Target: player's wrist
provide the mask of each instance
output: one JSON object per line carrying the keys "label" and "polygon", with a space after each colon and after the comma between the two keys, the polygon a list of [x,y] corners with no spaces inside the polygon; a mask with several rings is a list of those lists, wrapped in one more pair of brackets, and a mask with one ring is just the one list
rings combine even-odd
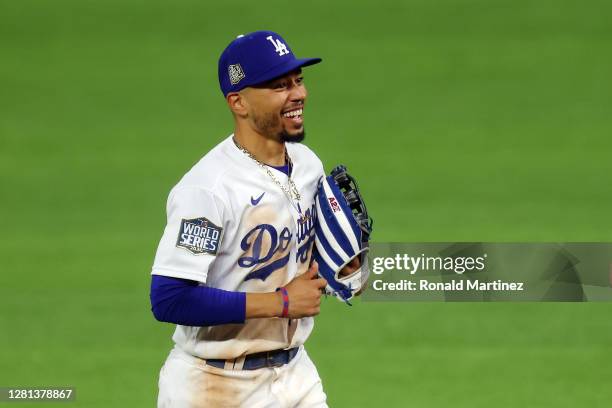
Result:
{"label": "player's wrist", "polygon": [[283,318],[288,318],[289,316],[289,296],[286,287],[281,287],[277,289],[277,291],[280,295],[281,299],[281,312],[280,317]]}
{"label": "player's wrist", "polygon": [[255,318],[266,318],[281,317],[283,308],[283,303],[282,294],[279,292],[270,292],[266,293],[246,293],[246,319]]}

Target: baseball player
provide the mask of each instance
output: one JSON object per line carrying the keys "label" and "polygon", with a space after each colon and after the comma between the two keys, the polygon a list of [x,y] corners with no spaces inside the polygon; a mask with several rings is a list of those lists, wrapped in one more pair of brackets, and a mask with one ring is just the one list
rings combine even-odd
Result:
{"label": "baseball player", "polygon": [[[319,313],[321,290],[327,282],[318,276],[317,263],[311,263],[316,215],[314,199],[318,182],[324,174],[322,163],[310,149],[300,143],[304,137],[304,105],[307,95],[300,68],[321,62],[321,58],[297,59],[284,39],[272,31],[259,31],[237,37],[225,49],[219,58],[218,75],[221,89],[234,120],[234,132],[205,155],[171,190],[167,203],[167,224],[158,247],[152,270],[151,299],[153,313],[158,320],[177,324],[173,339],[175,344],[160,373],[158,407],[327,407],[320,378],[303,345],[313,329],[313,317]],[[352,265],[345,268],[348,273],[357,266]]]}

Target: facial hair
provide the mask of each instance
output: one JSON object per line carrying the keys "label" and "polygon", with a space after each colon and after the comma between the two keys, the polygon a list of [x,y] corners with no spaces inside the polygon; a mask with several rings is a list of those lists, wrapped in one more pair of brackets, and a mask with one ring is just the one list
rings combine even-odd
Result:
{"label": "facial hair", "polygon": [[[271,136],[279,141],[291,143],[299,143],[303,141],[305,137],[305,132],[303,126],[301,132],[297,134],[289,134],[285,128],[281,124],[281,119],[273,113],[266,115],[260,116],[257,114],[253,113],[253,121],[256,127],[260,132],[262,134]],[[280,131],[276,130],[280,127]]]}
{"label": "facial hair", "polygon": [[279,135],[281,141],[291,143],[301,143],[305,138],[305,131],[303,127],[302,126],[302,130],[300,133],[292,135],[287,132],[287,131],[283,129],[280,133]]}

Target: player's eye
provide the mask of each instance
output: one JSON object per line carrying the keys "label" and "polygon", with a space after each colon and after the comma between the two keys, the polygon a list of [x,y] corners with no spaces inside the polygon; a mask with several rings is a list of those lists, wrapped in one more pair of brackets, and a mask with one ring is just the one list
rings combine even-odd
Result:
{"label": "player's eye", "polygon": [[[282,80],[272,84],[272,88],[278,90],[289,88],[293,82],[293,80]],[[301,76],[295,79],[295,84],[300,85],[303,83],[303,77]]]}
{"label": "player's eye", "polygon": [[276,83],[273,86],[274,89],[281,89],[287,87],[287,83],[284,81],[280,81]]}

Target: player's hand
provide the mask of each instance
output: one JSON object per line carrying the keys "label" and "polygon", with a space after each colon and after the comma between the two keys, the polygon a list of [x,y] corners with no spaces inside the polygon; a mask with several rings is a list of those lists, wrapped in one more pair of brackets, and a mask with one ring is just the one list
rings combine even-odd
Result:
{"label": "player's hand", "polygon": [[[289,318],[298,318],[317,315],[320,311],[320,305],[322,290],[327,284],[326,280],[318,277],[318,264],[314,261],[310,268],[303,274],[295,278],[289,283],[285,287],[287,291],[289,300]],[[281,310],[282,308],[282,297],[281,299]]]}
{"label": "player's hand", "polygon": [[339,276],[342,277],[349,276],[360,268],[361,264],[359,257],[360,256],[356,256],[343,268],[339,271]]}
{"label": "player's hand", "polygon": [[[340,278],[346,277],[352,274],[358,270],[361,266],[361,262],[358,255],[350,261],[344,268],[339,271]],[[367,277],[366,280],[361,282],[361,288],[353,296],[359,296],[367,286]]]}

